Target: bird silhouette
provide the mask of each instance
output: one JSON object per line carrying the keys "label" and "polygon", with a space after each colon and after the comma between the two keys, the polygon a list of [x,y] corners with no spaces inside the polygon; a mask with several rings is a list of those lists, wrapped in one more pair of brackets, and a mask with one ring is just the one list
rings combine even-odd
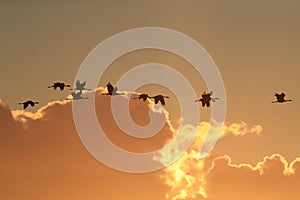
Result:
{"label": "bird silhouette", "polygon": [[72,89],[69,90],[77,90],[81,91],[86,90],[92,90],[90,89],[85,88],[86,84],[86,81],[85,81],[81,83],[80,82],[78,79],[76,82],[76,88]]}
{"label": "bird silhouette", "polygon": [[53,83],[53,85],[47,87],[49,88],[53,88],[52,87],[56,90],[58,88],[60,88],[61,91],[63,91],[65,87],[72,87],[68,84],[63,83],[61,82],[57,82]]}
{"label": "bird silhouette", "polygon": [[80,92],[75,92],[75,91],[71,93],[72,97],[72,99],[68,99],[67,97],[67,100],[77,100],[84,99],[88,99],[88,97],[83,97],[81,96],[82,94],[81,90]]}
{"label": "bird silhouette", "polygon": [[155,95],[157,96],[149,97],[147,98],[154,98],[155,104],[159,104],[157,103],[161,102],[161,105],[165,106],[166,104],[164,98],[169,98],[171,97],[160,95]]}
{"label": "bird silhouette", "polygon": [[148,100],[146,99],[149,98],[148,94],[142,93],[144,94],[140,94],[138,97],[132,98],[135,99],[140,99],[138,100],[142,99],[144,101]]}
{"label": "bird silhouette", "polygon": [[108,93],[102,93],[102,95],[109,95],[113,96],[118,95],[123,95],[126,93],[118,93],[118,91],[117,87],[113,87],[111,83],[109,82],[108,81],[107,88]]}
{"label": "bird silhouette", "polygon": [[21,102],[23,103],[17,103],[19,104],[23,104],[23,109],[26,109],[29,105],[33,107],[36,105],[34,104],[39,104],[39,102],[28,100],[30,101]]}
{"label": "bird silhouette", "polygon": [[284,99],[285,95],[286,94],[282,92],[281,94],[275,93],[274,97],[275,95],[277,100],[278,101],[273,101],[270,103],[282,103],[292,101],[291,99],[288,100]]}
{"label": "bird silhouette", "polygon": [[212,91],[209,93],[204,92],[201,96],[202,96],[202,98],[198,100],[195,100],[195,102],[197,102],[201,101],[202,103],[202,107],[206,107],[204,106],[210,107],[210,101],[213,101],[214,102],[218,99],[220,98],[213,98],[211,97],[213,93]]}

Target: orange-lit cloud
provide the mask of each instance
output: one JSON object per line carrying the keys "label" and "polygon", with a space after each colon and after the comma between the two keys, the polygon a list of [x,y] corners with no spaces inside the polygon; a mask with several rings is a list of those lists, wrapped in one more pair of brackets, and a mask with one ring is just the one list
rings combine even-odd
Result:
{"label": "orange-lit cloud", "polygon": [[253,166],[246,164],[233,164],[229,156],[223,156],[215,159],[211,169],[205,176],[208,183],[207,186],[208,200],[222,199],[226,200],[233,199],[257,199],[261,200],[266,199],[288,199],[295,200],[300,198],[299,186],[300,182],[300,156],[290,163],[285,160],[285,158],[278,154],[264,157],[262,161],[257,163],[257,165]]}
{"label": "orange-lit cloud", "polygon": [[288,199],[300,199],[300,193],[298,187],[300,183],[300,156],[289,164],[281,154],[275,154],[264,157],[262,161],[258,162],[255,166],[248,164],[234,164],[228,155],[215,158],[209,158],[202,160],[197,159],[198,153],[194,151],[191,151],[178,161],[165,169],[161,177],[170,188],[166,195],[166,199],[178,200],[185,199],[206,199],[210,200],[233,199],[281,199],[285,197]]}
{"label": "orange-lit cloud", "polygon": [[[57,101],[49,103],[35,113],[18,110],[12,112],[9,107],[2,102],[0,104],[0,158],[1,162],[0,169],[0,199],[12,200],[15,199],[44,199],[48,200],[53,199],[70,199],[74,200],[85,199],[93,200],[100,199],[143,199],[147,200],[158,199],[163,199],[166,191],[167,187],[159,178],[159,171],[145,174],[135,175],[119,172],[103,165],[91,156],[80,141],[75,128],[72,113],[72,101]],[[97,114],[106,116],[101,123],[105,123],[106,133],[111,140],[123,147],[133,151],[146,151],[158,148],[164,144],[173,134],[167,124],[157,136],[149,139],[149,142],[131,137],[123,133],[116,126],[112,120],[112,116],[109,108],[111,97],[97,94],[96,101]],[[139,101],[132,101],[131,110],[133,114],[133,118],[137,120],[137,123],[142,123],[141,119],[146,118],[143,123],[147,124],[149,117],[149,109],[147,103]],[[122,101],[127,99],[120,97],[116,97]],[[153,195],[153,190],[157,192]]]}
{"label": "orange-lit cloud", "polygon": [[[193,143],[183,156],[179,158],[176,162],[169,166],[164,170],[164,173],[161,177],[170,188],[169,192],[166,194],[166,198],[174,200],[180,199],[195,198],[199,196],[206,198],[207,197],[206,188],[206,182],[205,175],[207,172],[209,163],[204,159],[200,159],[200,149],[203,144],[204,138],[209,133],[210,123],[206,122],[201,122],[197,128],[192,126],[185,126],[178,130],[184,132],[184,137],[179,137],[173,146],[161,152],[161,157],[158,156],[156,159],[163,163],[167,163],[166,162],[165,158],[173,159],[173,157],[180,149],[180,144],[185,143],[192,136],[194,131],[196,131],[196,135]],[[223,127],[221,131],[220,138],[224,137],[228,135],[241,136],[254,133],[257,135],[260,135],[262,130],[261,126],[257,125],[250,127],[244,122],[239,123],[234,123]],[[219,131],[219,128],[216,128],[216,130],[212,129],[212,131]]]}
{"label": "orange-lit cloud", "polygon": [[241,123],[233,123],[226,126],[224,131],[222,135],[222,136],[226,135],[231,134],[235,136],[242,136],[250,133],[257,134],[255,135],[260,136],[262,133],[262,126],[258,125],[255,125],[249,128],[249,126],[248,124],[244,122],[239,122]]}
{"label": "orange-lit cloud", "polygon": [[[144,140],[131,137],[123,133],[114,122],[110,108],[110,96],[99,95],[102,90],[98,90],[96,94],[96,104],[97,116],[106,116],[101,123],[105,124],[105,131],[110,140],[119,146],[130,151],[143,152],[161,148],[170,141],[177,131],[185,134],[177,138],[171,146],[158,154],[154,159],[164,164],[169,159],[173,159],[182,144],[191,139],[192,133],[196,130],[196,135],[191,146],[176,162],[162,170],[150,173],[137,175],[122,173],[109,168],[95,160],[86,150],[77,135],[72,116],[72,101],[58,101],[49,103],[35,113],[17,110],[12,112],[9,107],[0,101],[0,159],[2,160],[0,168],[0,199],[72,199],[105,199],[109,200],[124,199],[142,199],[146,200],[161,199],[184,199],[188,200],[205,198],[210,200],[243,199],[277,199],[281,198],[292,199],[300,199],[297,188],[300,184],[300,157],[289,163],[279,153],[264,158],[254,166],[247,164],[233,163],[229,155],[216,157],[212,154],[204,159],[199,159],[199,152],[204,139],[211,125],[207,122],[201,122],[197,128],[188,124],[178,129],[173,129],[166,111],[166,123],[157,136]],[[130,110],[133,120],[140,125],[147,125],[149,121],[149,111],[161,113],[151,109],[152,102],[130,101]],[[244,122],[224,125],[220,138],[230,135],[241,136],[248,134],[255,134],[260,137],[262,129],[259,125],[249,126]],[[121,104],[129,100],[123,97],[116,97]]]}

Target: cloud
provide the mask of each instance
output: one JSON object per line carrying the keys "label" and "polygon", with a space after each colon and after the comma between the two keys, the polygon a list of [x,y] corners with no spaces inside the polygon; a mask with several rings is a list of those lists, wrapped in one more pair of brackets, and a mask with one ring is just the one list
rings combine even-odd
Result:
{"label": "cloud", "polygon": [[[205,174],[209,171],[209,162],[210,158],[200,159],[200,151],[201,147],[206,145],[210,146],[210,140],[214,140],[214,138],[209,138],[209,134],[216,135],[211,132],[217,131],[221,131],[220,138],[226,137],[227,135],[242,136],[254,133],[259,136],[262,130],[261,126],[257,125],[250,127],[244,122],[226,125],[222,128],[213,126],[207,122],[201,122],[197,128],[190,125],[184,126],[179,129],[178,132],[184,132],[181,137],[176,137],[174,144],[160,153],[155,159],[158,160],[164,164],[167,163],[166,158],[173,159],[177,152],[181,150],[181,146],[192,137],[194,131],[196,131],[196,135],[192,144],[188,150],[174,163],[166,168],[163,175],[161,177],[170,188],[169,192],[166,194],[166,198],[174,200],[180,199],[195,198],[199,196],[207,199]],[[205,144],[204,143],[204,139],[208,134],[208,139]]]}
{"label": "cloud", "polygon": [[275,154],[264,157],[262,161],[258,162],[255,166],[248,164],[234,164],[229,156],[226,155],[215,158],[210,157],[202,160],[197,159],[198,153],[192,150],[175,163],[165,169],[161,177],[170,188],[166,195],[166,199],[178,200],[185,199],[206,199],[210,200],[237,199],[281,199],[284,197],[287,199],[299,199],[300,195],[298,187],[300,184],[300,156],[289,164],[281,154]]}
{"label": "cloud", "polygon": [[300,198],[299,186],[300,182],[300,175],[299,171],[300,167],[300,156],[290,163],[287,162],[284,157],[279,154],[273,154],[273,155],[264,157],[262,161],[258,162],[254,167],[248,164],[234,164],[229,156],[224,156],[216,158],[213,162],[212,167],[205,176],[208,183],[207,186],[208,200],[222,199],[273,199],[288,199],[295,200]]}
{"label": "cloud", "polygon": [[[9,200],[16,199],[70,199],[74,200],[79,199],[87,199],[91,200],[95,199],[143,199],[147,200],[158,199],[163,199],[166,191],[167,187],[159,178],[160,171],[144,174],[136,175],[119,172],[104,165],[92,157],[82,144],[75,128],[72,113],[72,101],[57,101],[49,103],[34,113],[19,110],[11,111],[9,107],[0,101],[0,158],[1,162],[0,169],[0,199],[5,199]],[[112,97],[101,95],[98,91],[96,94],[96,104],[97,116],[102,118],[101,123],[105,124],[105,134],[109,137],[111,141],[125,149],[135,152],[145,152],[159,148],[165,144],[172,136],[172,131],[167,123],[163,126],[158,135],[145,140],[132,137],[122,132],[112,120],[112,114],[110,108],[110,101]],[[139,124],[143,125],[149,123],[149,103],[140,101],[130,101],[130,107],[133,119]],[[120,95],[117,99],[121,104],[128,100]],[[153,190],[157,191],[153,197]],[[84,99],[81,104],[85,104]],[[161,115],[159,112],[154,114]],[[108,154],[110,152],[102,152]]]}
{"label": "cloud", "polygon": [[256,134],[257,136],[261,136],[262,130],[262,126],[258,125],[255,125],[249,128],[249,125],[243,121],[239,123],[234,123],[227,125],[222,135],[223,136],[230,134],[236,136],[243,136],[250,133]]}
{"label": "cloud", "polygon": [[[163,164],[174,158],[176,154],[189,139],[193,139],[193,143],[177,161],[163,169],[155,172],[137,175],[129,174],[116,171],[105,166],[92,157],[87,151],[78,137],[73,120],[71,101],[59,101],[51,102],[34,113],[19,110],[11,111],[9,107],[0,101],[0,157],[1,161],[0,170],[0,199],[7,199],[73,199],[112,199],[142,199],[146,200],[161,199],[184,199],[188,200],[206,198],[210,200],[243,199],[277,199],[281,198],[292,199],[300,199],[297,188],[300,178],[300,157],[289,163],[279,154],[267,156],[260,162],[253,166],[245,163],[239,164],[233,163],[229,156],[214,157],[213,153],[204,159],[199,159],[199,154],[201,147],[211,125],[207,122],[201,122],[198,128],[187,124],[179,129],[173,128],[168,117],[168,112],[154,109],[151,102],[135,101],[129,101],[130,113],[133,120],[142,127],[150,123],[150,115],[163,115],[167,121],[157,135],[146,139],[139,139],[128,135],[119,129],[113,118],[110,108],[111,96],[101,95],[101,88],[96,91],[96,103],[95,107],[100,124],[106,124],[103,127],[108,138],[118,146],[129,151],[138,152],[146,152],[159,149],[169,142],[178,133],[183,133],[167,148],[160,152],[155,159]],[[244,122],[227,124],[223,127],[220,138],[227,137],[228,135],[241,136],[248,134],[262,135],[262,128],[258,125],[250,126]],[[121,105],[128,102],[128,97],[113,97]],[[192,133],[196,131],[196,137],[192,138]],[[84,109],[85,101],[81,101]]]}
{"label": "cloud", "polygon": [[8,131],[13,132],[15,132],[17,129],[14,122],[14,118],[8,105],[4,104],[5,103],[0,100],[0,123],[1,121],[0,130],[0,136],[6,134],[7,134]]}

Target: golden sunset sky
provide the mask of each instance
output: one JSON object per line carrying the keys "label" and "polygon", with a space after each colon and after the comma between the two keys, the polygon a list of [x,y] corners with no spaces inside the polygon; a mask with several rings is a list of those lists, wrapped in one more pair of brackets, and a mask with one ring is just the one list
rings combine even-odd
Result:
{"label": "golden sunset sky", "polygon": [[[1,82],[0,93],[0,199],[64,199],[147,200],[206,199],[210,200],[271,199],[299,200],[300,171],[299,120],[300,106],[299,101],[300,51],[300,1],[256,0],[251,1],[229,0],[183,0],[147,1],[128,0],[74,1],[56,1],[42,2],[30,1],[0,1],[1,42],[0,49]],[[76,81],[76,74],[82,62],[94,47],[109,37],[120,32],[139,27],[163,27],[181,32],[191,37],[204,47],[216,64],[222,76],[226,92],[227,109],[224,132],[209,157],[202,160],[195,158],[207,129],[211,109],[199,108],[201,115],[198,141],[194,143],[186,155],[176,163],[161,170],[143,174],[133,174],[116,171],[102,164],[91,156],[80,141],[73,122],[71,102],[65,100],[70,91],[56,91],[46,87],[56,81],[61,81],[72,84]],[[119,77],[135,66],[146,63],[161,63],[172,67],[181,73],[189,80],[198,96],[208,89],[201,76],[195,74],[193,67],[183,59],[171,53],[147,49],[128,53],[115,60],[100,79],[96,96],[96,107],[98,116],[102,117],[107,136],[116,144],[128,150],[140,152],[162,147],[176,132],[175,128],[180,117],[178,101],[172,92],[164,87],[153,85],[142,87],[137,92],[149,91],[149,94],[163,93],[172,97],[167,102],[168,122],[158,135],[147,141],[135,140],[123,134],[114,123],[109,109],[110,97],[101,95],[108,80],[115,84]],[[132,101],[130,110],[137,123],[144,125],[149,122],[148,114],[151,102]],[[275,93],[285,92],[288,98],[294,101],[283,104],[271,104]],[[38,100],[40,104],[24,112],[18,103],[28,99]],[[122,101],[127,101],[126,97],[117,97]],[[120,90],[127,90],[121,85],[117,85]]]}

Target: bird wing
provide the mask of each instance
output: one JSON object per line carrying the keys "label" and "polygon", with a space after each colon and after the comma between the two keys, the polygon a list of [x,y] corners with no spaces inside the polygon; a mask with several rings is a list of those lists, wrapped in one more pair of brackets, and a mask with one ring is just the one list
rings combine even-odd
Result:
{"label": "bird wing", "polygon": [[202,106],[203,107],[205,107],[205,103],[201,98]]}
{"label": "bird wing", "polygon": [[62,84],[58,87],[60,87],[60,90],[64,90],[64,84]]}
{"label": "bird wing", "polygon": [[116,86],[113,90],[112,95],[116,95],[118,90],[118,88]]}
{"label": "bird wing", "polygon": [[148,95],[147,94],[144,94],[140,95],[144,102],[145,101],[146,101],[148,97]]}
{"label": "bird wing", "polygon": [[163,106],[165,105],[165,101],[164,98],[161,98],[160,101]]}
{"label": "bird wing", "polygon": [[60,87],[61,83],[59,82],[55,82],[53,85],[54,89],[58,89],[56,88]]}
{"label": "bird wing", "polygon": [[81,85],[79,80],[77,80],[76,83],[76,88],[80,88]]}
{"label": "bird wing", "polygon": [[283,97],[285,97],[285,93],[282,92],[280,95]]}
{"label": "bird wing", "polygon": [[112,95],[114,90],[114,88],[111,84],[110,81],[107,85],[107,89],[109,94]]}
{"label": "bird wing", "polygon": [[207,102],[206,103],[207,107],[210,107],[210,101],[209,101]]}
{"label": "bird wing", "polygon": [[73,98],[75,93],[73,92],[72,92],[71,95]]}
{"label": "bird wing", "polygon": [[209,94],[208,92],[209,96],[212,96],[213,92],[212,90]]}
{"label": "bird wing", "polygon": [[77,92],[72,92],[71,95],[73,96],[73,100],[77,100],[80,99],[81,93],[79,92],[75,93]]}
{"label": "bird wing", "polygon": [[34,106],[36,104],[32,101],[28,101],[28,104],[32,106]]}
{"label": "bird wing", "polygon": [[28,106],[28,103],[26,102],[24,104],[23,102],[23,107],[25,110]]}

